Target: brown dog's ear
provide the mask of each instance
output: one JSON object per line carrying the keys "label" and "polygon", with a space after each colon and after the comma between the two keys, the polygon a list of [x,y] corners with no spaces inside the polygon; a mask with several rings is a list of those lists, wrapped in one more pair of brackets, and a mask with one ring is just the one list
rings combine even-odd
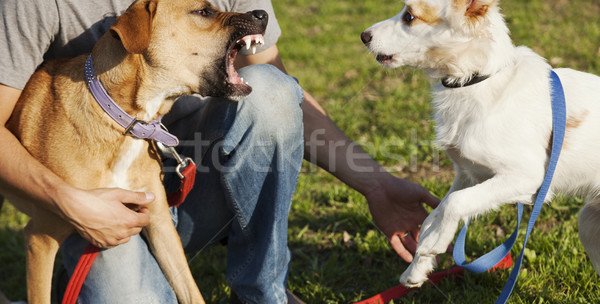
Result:
{"label": "brown dog's ear", "polygon": [[152,24],[152,20],[156,11],[156,0],[141,0],[135,2],[120,16],[116,20],[110,29],[114,36],[120,39],[127,52],[134,54],[140,54],[148,48],[150,41]]}

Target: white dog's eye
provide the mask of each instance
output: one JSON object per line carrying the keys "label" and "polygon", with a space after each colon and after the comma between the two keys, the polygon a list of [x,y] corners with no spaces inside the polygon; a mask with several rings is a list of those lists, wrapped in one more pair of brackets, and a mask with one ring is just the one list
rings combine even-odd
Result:
{"label": "white dog's eye", "polygon": [[408,25],[415,19],[415,15],[414,17],[409,11],[406,11],[402,17],[402,20]]}

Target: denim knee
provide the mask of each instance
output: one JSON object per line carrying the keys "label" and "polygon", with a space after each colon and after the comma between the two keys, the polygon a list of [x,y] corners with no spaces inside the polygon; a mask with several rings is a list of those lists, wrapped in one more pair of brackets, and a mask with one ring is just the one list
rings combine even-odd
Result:
{"label": "denim knee", "polygon": [[272,65],[262,64],[249,66],[239,70],[239,73],[251,86],[253,90],[251,95],[247,98],[245,102],[250,103],[253,120],[253,131],[257,131],[261,133],[260,137],[266,139],[285,139],[290,137],[297,138],[302,131],[302,115],[301,106],[304,96],[303,91],[294,78],[285,74]]}
{"label": "denim knee", "polygon": [[[129,242],[107,250],[102,250],[92,265],[79,294],[78,303],[155,303],[160,304],[177,302],[174,292],[165,277],[142,237],[138,234],[132,237]],[[81,254],[88,243],[78,235],[71,235],[62,246],[63,261],[68,272],[72,274]]]}
{"label": "denim knee", "polygon": [[[263,185],[269,173],[277,172],[279,177],[276,183],[295,184],[301,164],[304,147],[301,105],[304,97],[303,91],[294,78],[283,73],[272,65],[252,65],[239,70],[240,76],[244,77],[253,89],[252,93],[238,103],[235,120],[226,135],[219,150],[226,160],[221,169],[226,190],[230,197],[228,201],[233,202],[232,210],[238,210],[241,227],[245,227],[253,212],[258,199],[263,191]],[[253,185],[250,190],[243,185]]]}

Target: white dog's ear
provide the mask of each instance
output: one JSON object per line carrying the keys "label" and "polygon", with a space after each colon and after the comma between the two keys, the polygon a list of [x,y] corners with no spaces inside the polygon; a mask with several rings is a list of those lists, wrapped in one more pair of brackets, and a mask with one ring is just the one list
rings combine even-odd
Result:
{"label": "white dog's ear", "polygon": [[454,6],[459,12],[463,12],[466,17],[470,19],[477,19],[484,18],[487,13],[489,8],[496,3],[496,0],[454,0]]}

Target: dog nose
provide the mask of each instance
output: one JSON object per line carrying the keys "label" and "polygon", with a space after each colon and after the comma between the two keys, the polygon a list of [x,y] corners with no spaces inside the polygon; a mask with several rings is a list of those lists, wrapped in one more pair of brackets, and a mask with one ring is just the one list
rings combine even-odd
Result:
{"label": "dog nose", "polygon": [[372,41],[372,34],[370,32],[366,31],[361,33],[361,39],[362,41],[365,45]]}
{"label": "dog nose", "polygon": [[252,12],[252,16],[257,19],[260,20],[264,20],[268,18],[268,13],[266,11],[262,10],[253,10]]}

